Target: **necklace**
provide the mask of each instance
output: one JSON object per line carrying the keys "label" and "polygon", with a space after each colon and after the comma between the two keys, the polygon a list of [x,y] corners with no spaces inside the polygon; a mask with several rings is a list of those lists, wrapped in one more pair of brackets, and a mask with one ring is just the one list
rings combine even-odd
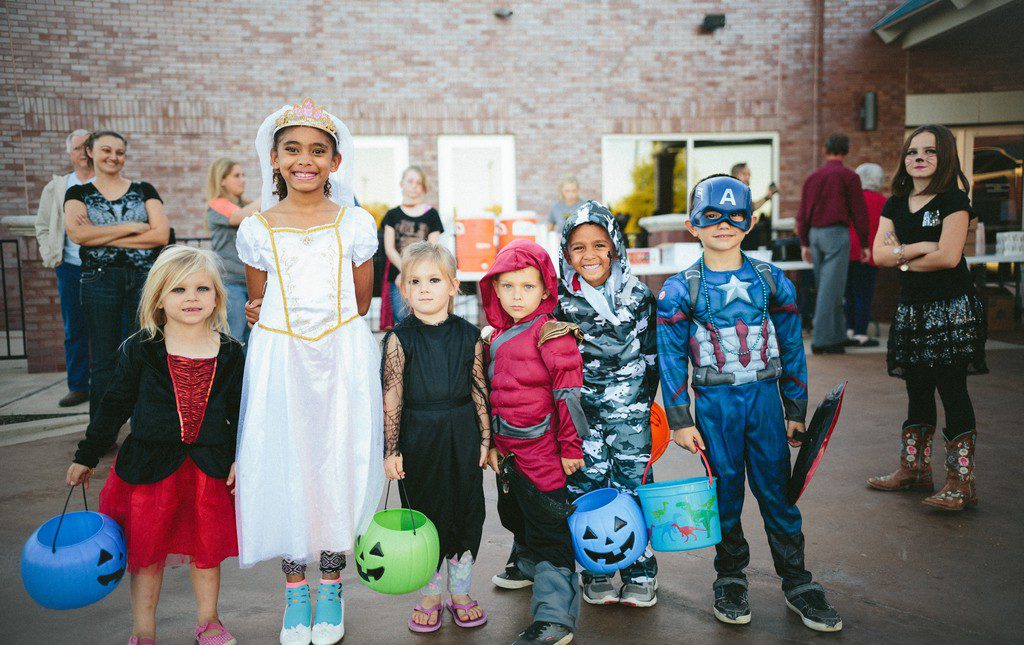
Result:
{"label": "necklace", "polygon": [[[754,271],[760,283],[764,296],[764,300],[761,310],[761,321],[758,327],[758,334],[751,346],[745,351],[728,347],[724,341],[714,319],[715,312],[711,306],[705,271],[705,265],[702,253],[700,260],[700,281],[703,287],[703,292],[708,312],[708,321],[721,347],[728,352],[737,356],[746,356],[760,349],[759,343],[764,341],[763,332],[767,318],[769,301],[768,290],[763,277],[759,271]],[[744,261],[753,265],[745,253],[741,252]]]}

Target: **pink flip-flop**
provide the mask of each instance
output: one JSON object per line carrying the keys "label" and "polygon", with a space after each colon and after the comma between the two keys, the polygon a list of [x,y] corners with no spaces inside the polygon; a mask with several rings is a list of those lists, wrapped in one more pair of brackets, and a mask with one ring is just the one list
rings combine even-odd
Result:
{"label": "pink flip-flop", "polygon": [[471,608],[479,606],[476,600],[472,600],[468,603],[464,604],[459,604],[451,602],[446,604],[446,607],[451,614],[455,622],[459,627],[470,628],[480,626],[487,622],[488,616],[485,610],[481,609],[482,613],[480,617],[474,620],[468,620],[464,621],[459,618],[458,614],[458,610],[462,610],[468,615]]}
{"label": "pink flip-flop", "polygon": [[429,616],[437,611],[437,618],[433,623],[421,624],[416,623],[411,616],[408,621],[408,627],[411,631],[419,633],[428,633],[437,631],[441,627],[443,612],[443,607],[441,603],[438,603],[428,609],[419,604],[415,606],[414,610]]}

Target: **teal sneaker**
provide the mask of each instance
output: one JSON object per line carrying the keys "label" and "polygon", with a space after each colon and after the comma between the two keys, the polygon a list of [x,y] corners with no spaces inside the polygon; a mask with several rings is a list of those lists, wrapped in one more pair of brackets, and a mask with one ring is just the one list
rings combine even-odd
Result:
{"label": "teal sneaker", "polygon": [[319,585],[316,607],[316,614],[312,629],[312,645],[333,645],[341,640],[344,636],[344,608],[342,596],[342,586],[339,580],[330,585],[323,582]]}
{"label": "teal sneaker", "polygon": [[280,635],[280,645],[310,645],[312,633],[310,628],[311,614],[308,583],[301,586],[286,589],[286,605]]}

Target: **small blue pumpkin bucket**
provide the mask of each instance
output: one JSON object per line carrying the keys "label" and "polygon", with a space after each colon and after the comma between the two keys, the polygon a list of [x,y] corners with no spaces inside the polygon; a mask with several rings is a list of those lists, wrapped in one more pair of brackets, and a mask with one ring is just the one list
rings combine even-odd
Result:
{"label": "small blue pumpkin bucket", "polygon": [[647,544],[647,534],[642,511],[632,496],[624,491],[611,488],[602,488],[585,494],[574,501],[577,509],[568,519],[576,558],[582,567],[590,573],[609,574],[633,564],[643,553]]}
{"label": "small blue pumpkin bucket", "polygon": [[[717,499],[717,480],[712,476],[710,465],[703,451],[697,449],[705,465],[708,477],[694,477],[662,482],[644,483],[636,489],[643,511],[652,550],[668,552],[690,550],[713,546],[721,541],[721,529]],[[646,468],[642,482],[646,482],[647,472]]]}
{"label": "small blue pumpkin bucket", "polygon": [[117,523],[107,515],[87,510],[67,513],[67,500],[62,513],[46,521],[26,540],[21,557],[21,577],[26,590],[37,603],[46,608],[58,610],[76,609],[95,603],[113,591],[123,578],[126,565],[126,546],[123,532]]}

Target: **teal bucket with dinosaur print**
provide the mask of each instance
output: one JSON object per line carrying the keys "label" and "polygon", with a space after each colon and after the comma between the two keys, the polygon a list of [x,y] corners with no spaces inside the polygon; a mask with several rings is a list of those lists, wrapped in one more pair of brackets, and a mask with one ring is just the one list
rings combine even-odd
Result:
{"label": "teal bucket with dinosaur print", "polygon": [[707,468],[708,475],[704,477],[694,477],[662,482],[645,483],[636,488],[647,526],[651,548],[656,551],[669,552],[690,550],[713,546],[722,540],[717,498],[717,481],[711,474],[710,466],[702,451],[697,449]]}

